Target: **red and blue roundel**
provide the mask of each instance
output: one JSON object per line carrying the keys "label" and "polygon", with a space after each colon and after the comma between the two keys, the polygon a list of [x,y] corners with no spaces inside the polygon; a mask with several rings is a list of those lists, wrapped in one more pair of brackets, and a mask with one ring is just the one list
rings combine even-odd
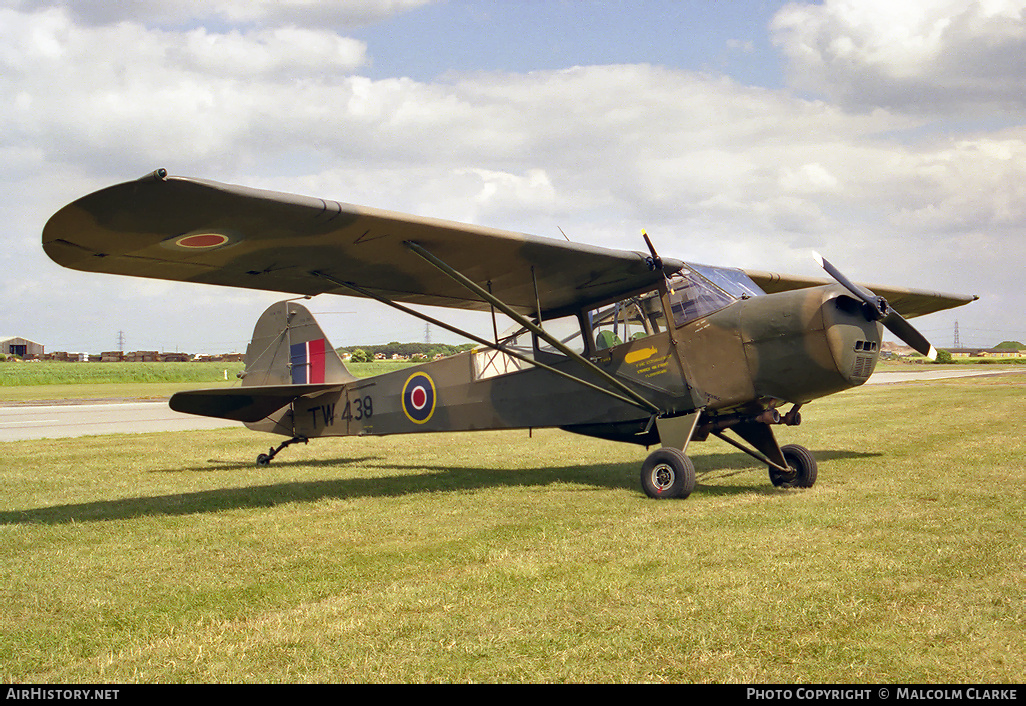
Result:
{"label": "red and blue roundel", "polygon": [[426,373],[415,373],[408,378],[403,387],[402,394],[402,404],[405,415],[413,422],[417,424],[422,424],[428,421],[433,414],[436,401],[435,387],[431,378]]}
{"label": "red and blue roundel", "polygon": [[234,233],[200,229],[200,230],[174,236],[161,240],[161,245],[166,248],[179,251],[187,251],[195,253],[214,250],[230,245],[241,240],[241,237]]}

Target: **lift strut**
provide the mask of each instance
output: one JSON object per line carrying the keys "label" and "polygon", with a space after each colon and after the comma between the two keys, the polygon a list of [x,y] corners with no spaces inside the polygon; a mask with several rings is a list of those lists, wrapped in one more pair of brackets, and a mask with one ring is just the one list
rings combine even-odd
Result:
{"label": "lift strut", "polygon": [[509,317],[526,328],[572,360],[598,376],[635,401],[635,405],[657,414],[663,412],[660,408],[596,365],[568,347],[561,341],[507,305],[488,291],[453,268],[418,244],[407,240],[404,245],[417,255],[486,301],[493,305]]}
{"label": "lift strut", "polygon": [[633,400],[571,374],[535,360],[514,350],[482,338],[436,318],[412,309],[353,283],[342,281],[320,271],[314,271],[310,273],[327,280],[338,286],[376,300],[388,306],[469,339],[484,346],[537,367],[633,406],[648,410],[653,406],[649,403],[645,407]]}

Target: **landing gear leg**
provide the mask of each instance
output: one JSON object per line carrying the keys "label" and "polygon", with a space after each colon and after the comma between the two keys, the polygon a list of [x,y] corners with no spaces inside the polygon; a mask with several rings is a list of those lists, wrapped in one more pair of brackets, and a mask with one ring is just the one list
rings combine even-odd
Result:
{"label": "landing gear leg", "polygon": [[256,460],[256,464],[259,466],[268,466],[277,454],[282,450],[292,444],[301,442],[305,444],[308,443],[308,437],[296,436],[282,443],[277,448],[270,448],[268,454],[259,454]]}
{"label": "landing gear leg", "polygon": [[685,452],[701,415],[701,411],[697,410],[692,413],[676,417],[662,417],[654,419],[658,434],[663,447],[650,454],[643,464],[641,472],[641,484],[644,491],[650,498],[687,498],[693,491],[696,485],[695,469],[692,462]]}

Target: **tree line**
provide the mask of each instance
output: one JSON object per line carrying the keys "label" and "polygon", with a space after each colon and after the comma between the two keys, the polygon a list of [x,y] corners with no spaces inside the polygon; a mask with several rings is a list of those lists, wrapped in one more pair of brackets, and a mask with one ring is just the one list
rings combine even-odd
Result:
{"label": "tree line", "polygon": [[470,343],[455,345],[436,343],[409,343],[391,342],[387,344],[370,344],[341,347],[336,350],[340,353],[351,353],[353,362],[362,362],[374,359],[375,355],[379,353],[390,359],[394,355],[410,358],[420,353],[430,359],[439,354],[447,356],[474,348],[476,344]]}

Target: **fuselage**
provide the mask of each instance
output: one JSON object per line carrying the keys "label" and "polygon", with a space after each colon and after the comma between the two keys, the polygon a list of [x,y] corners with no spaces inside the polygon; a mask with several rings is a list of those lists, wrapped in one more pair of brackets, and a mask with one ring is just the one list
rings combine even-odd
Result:
{"label": "fuselage", "polygon": [[541,324],[596,367],[592,370],[552,348],[543,338],[524,330],[512,331],[500,339],[500,345],[592,385],[588,387],[488,347],[379,376],[346,382],[337,389],[297,399],[289,407],[250,427],[287,435],[305,437],[518,428],[558,427],[590,435],[645,444],[657,442],[653,412],[615,394],[604,394],[598,387],[616,393],[595,369],[604,371],[653,404],[661,416],[676,416],[700,410],[706,418],[753,416],[788,403],[798,405],[866,382],[879,356],[880,326],[864,317],[857,303],[834,285],[766,295],[748,281],[739,291],[717,286],[693,269],[655,290],[608,302]]}

